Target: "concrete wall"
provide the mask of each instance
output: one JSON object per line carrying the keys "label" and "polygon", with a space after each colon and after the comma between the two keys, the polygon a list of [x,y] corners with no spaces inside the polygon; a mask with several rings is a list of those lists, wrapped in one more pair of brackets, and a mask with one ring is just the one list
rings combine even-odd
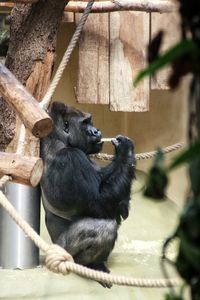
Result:
{"label": "concrete wall", "polygon": [[[120,133],[131,137],[135,142],[136,153],[143,152],[152,151],[158,146],[164,147],[182,141],[186,141],[187,121],[187,84],[186,80],[176,92],[166,91],[151,91],[150,111],[145,113],[132,113],[110,112],[108,106],[104,105],[85,105],[76,103],[74,89],[76,87],[78,62],[78,52],[76,48],[65,71],[53,98],[55,100],[59,100],[74,106],[81,110],[90,112],[93,116],[94,124],[101,129],[104,137],[113,137]],[[187,183],[185,173],[185,168],[181,169],[173,173],[171,177],[171,183],[168,190],[168,195],[180,205],[182,204],[187,187]],[[69,42],[71,36],[74,30],[74,23],[63,23],[60,28],[57,46],[57,58],[55,70]],[[152,160],[137,162],[137,168],[144,170],[148,170]],[[104,152],[109,152],[111,148],[110,146],[104,146]],[[172,157],[169,154],[168,158]]]}

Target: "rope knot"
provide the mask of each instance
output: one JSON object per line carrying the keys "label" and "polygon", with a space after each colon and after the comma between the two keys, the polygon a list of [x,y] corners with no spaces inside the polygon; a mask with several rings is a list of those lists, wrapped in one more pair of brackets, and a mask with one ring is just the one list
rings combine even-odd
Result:
{"label": "rope knot", "polygon": [[46,252],[46,260],[45,260],[47,268],[51,271],[55,272],[56,273],[61,273],[64,275],[69,274],[69,271],[67,267],[67,262],[74,262],[74,261],[71,255],[63,248],[58,245],[54,244],[53,244],[51,245],[50,245]]}

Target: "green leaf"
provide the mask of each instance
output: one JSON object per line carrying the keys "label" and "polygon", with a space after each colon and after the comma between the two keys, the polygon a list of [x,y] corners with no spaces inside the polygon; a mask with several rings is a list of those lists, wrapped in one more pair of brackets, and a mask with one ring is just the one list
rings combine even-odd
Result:
{"label": "green leaf", "polygon": [[190,40],[184,40],[179,43],[170,49],[162,55],[155,61],[150,64],[144,69],[140,72],[138,74],[134,80],[134,86],[136,86],[141,79],[142,79],[146,76],[155,74],[155,72],[174,61],[175,60],[183,55],[190,53],[194,53],[194,52],[198,51],[196,46],[195,43]]}
{"label": "green leaf", "polygon": [[168,168],[168,170],[171,170],[184,163],[186,163],[190,162],[195,159],[195,158],[200,157],[200,142],[198,142],[194,144],[189,148],[181,153],[181,154],[176,157]]}

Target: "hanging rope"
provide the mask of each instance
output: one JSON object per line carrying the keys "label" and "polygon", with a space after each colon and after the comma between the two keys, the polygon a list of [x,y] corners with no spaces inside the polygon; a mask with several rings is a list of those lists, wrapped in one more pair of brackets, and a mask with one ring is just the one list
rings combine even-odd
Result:
{"label": "hanging rope", "polygon": [[132,286],[136,287],[161,288],[166,287],[177,286],[181,284],[181,280],[177,278],[173,279],[147,279],[127,277],[118,275],[113,275],[98,271],[93,270],[78,264],[74,263],[72,256],[69,253],[59,246],[55,244],[50,245],[42,239],[24,219],[20,215],[10,203],[1,190],[0,193],[0,203],[12,218],[24,232],[35,244],[38,247],[45,252],[46,256],[46,264],[47,268],[53,272],[62,274],[66,275],[70,272],[76,273],[76,274],[84,277],[102,282],[110,283],[118,285]]}
{"label": "hanging rope", "polygon": [[59,66],[53,79],[48,89],[48,90],[40,104],[44,109],[47,109],[51,101],[52,96],[58,84],[66,66],[73,51],[78,41],[84,25],[92,8],[94,1],[95,0],[89,0],[89,1],[83,14],[79,22],[75,32],[72,38],[64,55]]}

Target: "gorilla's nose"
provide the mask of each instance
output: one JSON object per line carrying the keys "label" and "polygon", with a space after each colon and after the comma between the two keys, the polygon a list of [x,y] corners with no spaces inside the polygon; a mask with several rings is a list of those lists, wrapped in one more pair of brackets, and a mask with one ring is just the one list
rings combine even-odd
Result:
{"label": "gorilla's nose", "polygon": [[92,137],[93,136],[100,138],[101,136],[101,131],[98,129],[94,127],[92,127],[92,129],[91,127],[89,131]]}

